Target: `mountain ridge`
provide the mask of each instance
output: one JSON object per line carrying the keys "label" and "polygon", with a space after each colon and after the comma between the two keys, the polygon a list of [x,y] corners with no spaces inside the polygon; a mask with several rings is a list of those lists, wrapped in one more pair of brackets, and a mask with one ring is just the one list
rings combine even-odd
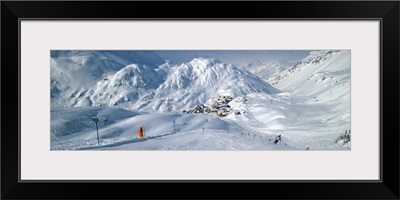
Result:
{"label": "mountain ridge", "polygon": [[[193,59],[189,62],[178,65],[164,60],[162,64],[158,65],[159,60],[151,66],[139,63],[131,63],[125,66],[118,66],[119,70],[114,70],[114,66],[111,70],[102,70],[103,74],[98,75],[87,83],[81,83],[87,80],[78,75],[76,82],[69,78],[64,78],[74,76],[69,74],[56,74],[53,70],[52,75],[52,106],[58,106],[63,105],[67,107],[108,106],[114,106],[124,108],[151,111],[162,112],[165,108],[167,101],[175,102],[173,106],[169,110],[176,111],[189,108],[199,104],[210,103],[211,99],[222,95],[239,96],[248,93],[257,92],[276,93],[280,91],[271,86],[260,78],[248,72],[241,70],[230,64],[224,63],[214,58],[200,58]],[[79,52],[78,55],[71,55],[75,52],[67,52],[57,56],[52,57],[52,70],[62,68],[67,73],[66,69],[77,68],[79,69],[85,67],[88,63],[65,62],[65,54],[70,56],[70,60],[75,60],[83,54],[87,56],[92,54],[85,52]],[[101,54],[103,60],[107,60],[111,63],[123,63],[127,59],[120,59],[114,55],[107,58],[105,53],[101,52],[94,55]],[[101,65],[95,62],[93,66],[89,66],[86,70],[86,75],[90,76],[92,70],[96,70],[96,64]],[[86,58],[85,60],[92,60],[93,58]],[[61,65],[57,63],[64,63],[65,67]],[[61,62],[57,58],[62,58]]]}

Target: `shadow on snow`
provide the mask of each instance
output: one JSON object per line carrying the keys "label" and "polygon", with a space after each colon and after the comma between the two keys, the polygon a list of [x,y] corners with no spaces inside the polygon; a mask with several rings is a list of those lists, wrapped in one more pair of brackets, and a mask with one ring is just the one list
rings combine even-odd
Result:
{"label": "shadow on snow", "polygon": [[148,140],[155,139],[170,135],[176,134],[176,131],[174,134],[173,132],[171,133],[162,134],[158,135],[154,135],[141,138],[134,138],[126,140],[113,143],[101,145],[99,146],[93,146],[76,149],[79,150],[84,150],[97,149],[107,147],[116,147],[122,145],[130,144],[134,143],[143,142]]}

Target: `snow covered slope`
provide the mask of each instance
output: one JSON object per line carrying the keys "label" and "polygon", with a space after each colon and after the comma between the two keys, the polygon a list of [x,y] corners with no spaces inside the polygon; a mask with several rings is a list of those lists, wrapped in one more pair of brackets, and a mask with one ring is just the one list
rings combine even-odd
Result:
{"label": "snow covered slope", "polygon": [[[233,121],[220,118],[214,115],[200,114],[196,115],[186,114],[139,113],[112,108],[96,107],[98,108],[89,107],[85,108],[56,108],[52,114],[52,136],[51,149],[54,150],[252,150],[270,149],[292,150],[296,148],[281,144],[275,145],[269,141],[275,137],[272,135],[250,131],[244,129]],[[100,145],[98,145],[97,136],[95,125],[91,118],[96,113],[101,122],[99,125]],[[140,127],[144,127],[145,131],[145,138],[138,138],[137,133]],[[102,122],[106,118],[110,120],[106,123]],[[83,113],[87,113],[81,117],[78,116]],[[175,132],[174,129],[174,119],[175,121]]]}
{"label": "snow covered slope", "polygon": [[312,75],[317,73],[320,71],[329,71],[332,69],[335,71],[340,71],[341,69],[345,69],[350,68],[350,51],[344,50],[332,50],[328,51],[314,51],[308,56],[294,66],[286,70],[279,75],[271,78],[267,81],[275,87],[283,91],[292,91],[306,82]]}

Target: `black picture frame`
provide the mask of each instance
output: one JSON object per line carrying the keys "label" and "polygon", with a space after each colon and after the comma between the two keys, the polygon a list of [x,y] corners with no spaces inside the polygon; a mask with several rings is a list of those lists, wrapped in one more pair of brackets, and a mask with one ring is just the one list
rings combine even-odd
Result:
{"label": "black picture frame", "polygon": [[[1,1],[1,83],[2,103],[1,144],[1,199],[148,199],[257,199],[399,199],[399,57],[399,1],[253,1],[249,2],[239,1],[125,1]],[[20,89],[19,30],[20,19],[70,19],[74,20],[87,19],[198,19],[206,20],[225,19],[252,19],[256,20],[271,19],[306,19],[310,20],[331,19],[339,20],[360,19],[379,19],[381,23],[381,86],[380,106],[381,144],[381,181],[222,181],[151,181],[133,182],[127,181],[107,182],[87,181],[23,182],[19,181],[19,140],[21,107],[20,103],[21,93]],[[193,8],[211,11],[209,12],[193,12]],[[155,10],[155,7],[164,9]]]}

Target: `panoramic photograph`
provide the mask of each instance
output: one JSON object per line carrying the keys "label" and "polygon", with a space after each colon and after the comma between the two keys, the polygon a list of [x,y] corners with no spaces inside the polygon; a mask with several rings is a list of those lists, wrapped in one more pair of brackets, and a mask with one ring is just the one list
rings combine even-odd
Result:
{"label": "panoramic photograph", "polygon": [[183,151],[311,151],[351,150],[351,50],[333,50],[50,50],[50,150],[56,151],[73,150],[106,151],[104,150]]}

